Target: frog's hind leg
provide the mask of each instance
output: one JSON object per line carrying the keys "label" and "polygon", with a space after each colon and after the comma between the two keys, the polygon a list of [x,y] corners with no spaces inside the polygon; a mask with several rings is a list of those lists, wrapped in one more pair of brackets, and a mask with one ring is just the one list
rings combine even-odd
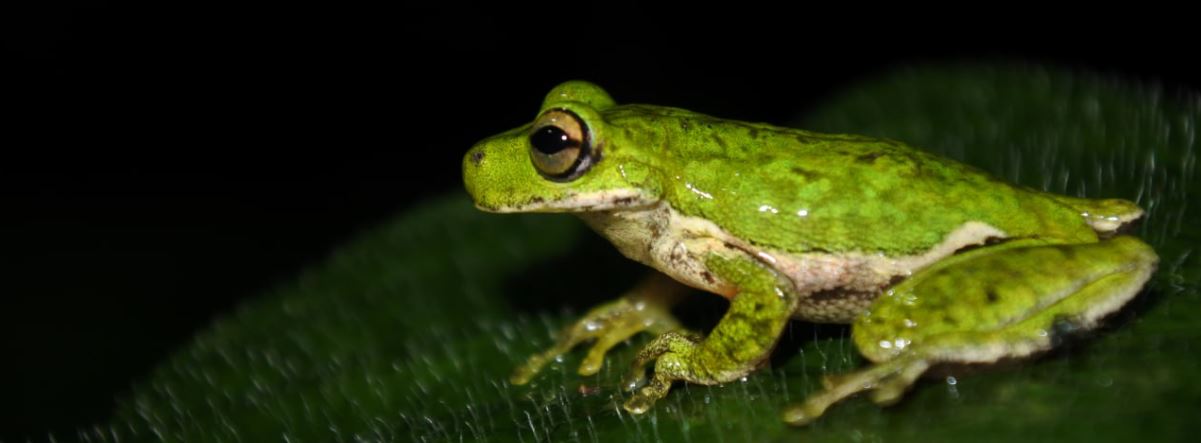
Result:
{"label": "frog's hind leg", "polygon": [[729,258],[713,255],[706,260],[706,267],[725,281],[733,283],[738,289],[725,315],[707,337],[687,333],[669,332],[658,337],[639,352],[627,382],[627,388],[634,389],[644,377],[644,365],[654,361],[654,374],[649,383],[637,391],[623,406],[631,413],[644,413],[660,398],[666,395],[673,381],[681,381],[709,385],[728,382],[741,378],[755,369],[769,356],[791,315],[796,301],[791,283],[778,277],[775,272],[755,261],[746,257]]}
{"label": "frog's hind leg", "polygon": [[1122,237],[1091,244],[1023,246],[981,252],[921,271],[877,300],[869,311],[856,320],[852,336],[859,350],[876,365],[848,374],[826,378],[825,390],[811,396],[803,403],[786,409],[782,418],[790,424],[803,425],[816,419],[832,404],[859,392],[872,391],[872,400],[878,404],[893,404],[932,365],[943,363],[993,363],[1003,359],[1021,358],[1052,348],[1061,333],[1094,328],[1102,317],[1115,311],[1137,294],[1154,271],[1158,260],[1151,248],[1133,237]]}
{"label": "frog's hind leg", "polygon": [[636,334],[645,331],[657,334],[681,328],[670,312],[672,305],[688,291],[687,287],[656,271],[621,298],[593,308],[582,317],[561,331],[555,344],[545,351],[532,356],[510,376],[510,382],[515,385],[525,385],[549,362],[587,340],[596,340],[578,370],[579,375],[593,375],[601,369],[605,355],[609,349]]}

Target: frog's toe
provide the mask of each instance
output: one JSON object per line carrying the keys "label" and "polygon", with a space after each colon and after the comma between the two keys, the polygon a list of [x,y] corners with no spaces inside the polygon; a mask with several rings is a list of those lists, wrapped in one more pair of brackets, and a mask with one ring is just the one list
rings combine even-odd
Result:
{"label": "frog's toe", "polygon": [[904,394],[929,367],[929,362],[922,359],[914,359],[914,360],[900,368],[897,372],[880,381],[871,394],[871,400],[876,404],[882,406],[886,406],[894,404],[899,401]]}
{"label": "frog's toe", "polygon": [[529,357],[524,364],[518,366],[510,376],[510,383],[517,385],[524,385],[537,375],[546,364],[572,349],[580,343],[593,337],[594,333],[586,327],[585,318],[562,331],[555,345],[545,351]]}
{"label": "frog's toe", "polygon": [[651,395],[645,395],[641,393],[637,393],[630,398],[623,406],[626,411],[632,414],[642,414],[649,410],[659,398]]}
{"label": "frog's toe", "polygon": [[626,391],[630,391],[633,392],[643,385],[646,380],[645,371],[641,370],[632,371],[623,378],[622,385]]}
{"label": "frog's toe", "polygon": [[630,369],[628,373],[623,377],[622,384],[627,391],[634,391],[644,384],[646,380],[646,370],[644,364],[639,364],[636,362]]}
{"label": "frog's toe", "polygon": [[821,379],[822,385],[824,389],[829,390],[834,388],[832,387],[842,384],[846,381],[846,375],[830,374],[825,374]]}
{"label": "frog's toe", "polygon": [[790,425],[797,426],[801,426],[806,425],[814,421],[822,415],[828,405],[819,403],[806,402],[786,407],[781,416],[782,420]]}
{"label": "frog's toe", "polygon": [[669,352],[660,356],[656,361],[656,373],[650,383],[640,389],[625,403],[624,408],[632,414],[640,414],[649,410],[657,400],[666,396],[674,380],[685,379],[680,372],[687,366],[682,358],[677,354]]}
{"label": "frog's toe", "polygon": [[578,371],[580,375],[587,376],[594,375],[600,370],[603,365],[605,356],[610,349],[641,331],[641,329],[627,327],[607,332],[599,337],[579,366]]}
{"label": "frog's toe", "polygon": [[527,384],[549,362],[570,351],[582,343],[591,340],[596,340],[594,344],[578,369],[579,374],[587,376],[595,374],[603,367],[604,357],[608,350],[634,335],[644,331],[659,331],[679,326],[665,307],[642,301],[634,301],[628,298],[623,298],[596,307],[561,331],[555,344],[548,349],[531,357],[514,371],[510,378],[510,382],[515,385]]}
{"label": "frog's toe", "polygon": [[808,424],[818,417],[830,406],[862,391],[871,390],[872,399],[875,403],[883,405],[894,403],[899,400],[908,388],[929,366],[929,362],[917,356],[904,355],[896,359],[876,364],[865,369],[841,375],[824,377],[823,382],[825,386],[823,390],[808,397],[804,403],[788,407],[781,417],[788,423],[797,426]]}
{"label": "frog's toe", "polygon": [[541,355],[536,355],[528,359],[526,363],[516,368],[510,376],[509,380],[512,385],[525,385],[539,372],[546,362],[541,357]]}
{"label": "frog's toe", "polygon": [[[679,354],[686,354],[692,351],[701,340],[701,335],[687,331],[671,331],[660,335],[646,345],[640,350],[631,366],[631,370],[625,379],[624,385],[629,389],[635,389],[645,378],[645,368],[652,360],[656,362],[656,376],[669,369],[668,365],[663,364],[665,358],[670,351]],[[679,360],[673,357],[666,359],[674,361]]]}
{"label": "frog's toe", "polygon": [[871,401],[878,406],[886,406],[894,404],[899,401],[909,386],[895,383],[886,383],[874,389],[871,393]]}

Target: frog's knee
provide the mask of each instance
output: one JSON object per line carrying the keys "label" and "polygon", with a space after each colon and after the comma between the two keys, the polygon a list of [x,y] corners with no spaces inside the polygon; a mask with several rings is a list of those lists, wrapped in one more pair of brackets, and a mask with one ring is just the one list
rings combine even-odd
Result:
{"label": "frog's knee", "polygon": [[1137,237],[1122,235],[1113,238],[1105,242],[1110,248],[1115,250],[1129,259],[1130,261],[1139,263],[1147,267],[1155,267],[1158,263],[1158,256],[1149,244],[1147,244]]}

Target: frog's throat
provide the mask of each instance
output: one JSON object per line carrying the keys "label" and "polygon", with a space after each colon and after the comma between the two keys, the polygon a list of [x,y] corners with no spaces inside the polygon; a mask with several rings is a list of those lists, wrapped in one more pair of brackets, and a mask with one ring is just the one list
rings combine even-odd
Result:
{"label": "frog's throat", "polygon": [[485,211],[499,213],[543,212],[587,212],[621,210],[635,210],[652,206],[659,201],[654,197],[636,189],[618,189],[611,190],[584,192],[567,192],[552,198],[538,196],[534,196],[521,203],[491,207],[481,206],[477,200],[476,204],[477,208]]}

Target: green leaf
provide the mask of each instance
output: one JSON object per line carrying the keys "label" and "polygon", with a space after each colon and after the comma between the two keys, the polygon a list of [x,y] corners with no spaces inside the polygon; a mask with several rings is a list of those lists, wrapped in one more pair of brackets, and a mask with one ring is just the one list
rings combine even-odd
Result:
{"label": "green leaf", "polygon": [[[505,381],[513,366],[549,343],[554,331],[587,306],[616,295],[642,272],[570,217],[550,215],[495,215],[476,212],[461,191],[430,201],[365,236],[295,282],[240,307],[171,358],[121,402],[112,424],[80,432],[86,441],[550,441],[852,441],[1183,440],[1189,437],[1201,399],[1200,328],[1194,320],[1201,309],[1201,273],[1196,170],[1201,104],[1196,95],[1168,94],[1152,86],[1134,86],[1089,75],[1033,67],[935,66],[905,70],[861,85],[833,100],[799,124],[818,131],[863,133],[902,140],[980,166],[1008,179],[1037,188],[1078,195],[1135,199],[1150,213],[1138,232],[1160,252],[1163,263],[1150,288],[1102,329],[1043,358],[920,383],[898,405],[880,409],[861,397],[838,405],[810,428],[789,428],[778,420],[779,409],[819,388],[822,374],[846,372],[862,364],[843,327],[794,323],[768,368],[737,382],[715,387],[679,385],[643,417],[622,412],[619,377],[642,338],[616,350],[598,376],[577,377],[578,352],[551,366],[530,386],[512,387]],[[720,298],[699,295],[683,316],[698,325],[711,324],[722,309]]]}

